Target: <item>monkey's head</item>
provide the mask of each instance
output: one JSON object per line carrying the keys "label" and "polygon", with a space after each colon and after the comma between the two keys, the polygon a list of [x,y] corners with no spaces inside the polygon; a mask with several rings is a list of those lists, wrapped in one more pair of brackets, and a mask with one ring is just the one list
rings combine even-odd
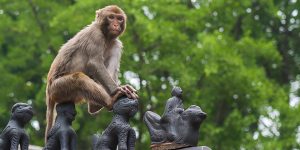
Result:
{"label": "monkey's head", "polygon": [[126,15],[122,9],[115,5],[110,5],[96,11],[96,22],[99,23],[100,27],[100,28],[106,38],[110,39],[114,39],[121,35],[124,31],[126,27],[126,19],[127,19]]}
{"label": "monkey's head", "polygon": [[32,106],[28,104],[24,103],[15,103],[17,104],[13,105],[12,110],[11,108],[12,119],[15,119],[19,121],[23,124],[25,125],[27,123],[32,119],[33,115],[33,113]]}
{"label": "monkey's head", "polygon": [[128,115],[130,117],[134,116],[137,113],[138,109],[138,100],[128,99],[130,98],[125,97],[121,97],[113,106],[113,112],[117,114],[124,115]]}
{"label": "monkey's head", "polygon": [[201,123],[206,119],[207,115],[206,113],[202,111],[200,107],[195,105],[191,105],[189,108],[184,111],[183,111],[181,115],[183,120],[185,120],[190,123],[190,125],[195,127],[198,128],[199,128]]}
{"label": "monkey's head", "polygon": [[74,120],[77,113],[75,108],[75,104],[72,102],[66,102],[68,103],[63,103],[57,104],[56,109],[57,113],[59,116],[63,116],[67,118],[66,119],[70,122],[72,122]]}

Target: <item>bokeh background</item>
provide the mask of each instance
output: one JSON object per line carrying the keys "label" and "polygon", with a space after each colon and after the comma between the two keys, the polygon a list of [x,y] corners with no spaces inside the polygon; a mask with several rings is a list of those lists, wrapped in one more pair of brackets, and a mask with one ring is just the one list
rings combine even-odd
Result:
{"label": "bokeh background", "polygon": [[[31,144],[43,146],[46,107],[45,102],[45,94],[46,76],[51,63],[60,47],[64,43],[85,26],[89,24],[94,20],[95,10],[111,4],[118,4],[128,15],[127,29],[121,38],[124,44],[124,49],[121,65],[120,78],[123,84],[127,83],[131,84],[139,91],[140,101],[139,112],[131,122],[137,133],[137,150],[149,149],[150,143],[149,134],[142,120],[145,111],[151,110],[161,114],[173,86],[180,86],[184,91],[184,103],[186,108],[192,104],[199,105],[209,115],[201,127],[199,145],[205,145],[217,150],[300,150],[300,109],[299,104],[300,70],[300,0],[119,0],[0,0],[0,130],[2,131],[9,119],[11,106],[17,102],[24,102],[32,104],[35,110],[35,116],[27,129],[31,137]],[[95,132],[101,133],[110,122],[112,114],[106,110],[99,115],[93,117],[88,114],[86,105],[77,105],[78,114],[73,126],[78,134],[78,143],[79,149],[90,149],[91,143],[90,137]]]}

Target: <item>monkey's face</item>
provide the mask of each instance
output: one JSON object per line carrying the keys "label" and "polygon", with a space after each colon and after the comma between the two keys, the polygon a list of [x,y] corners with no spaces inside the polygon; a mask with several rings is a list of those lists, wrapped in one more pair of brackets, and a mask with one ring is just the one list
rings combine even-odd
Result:
{"label": "monkey's face", "polygon": [[125,25],[125,17],[123,15],[119,14],[111,13],[112,14],[108,14],[104,19],[104,22],[101,28],[102,31],[106,37],[111,38],[111,39],[116,38],[123,33]]}
{"label": "monkey's face", "polygon": [[126,16],[122,10],[119,7],[115,6],[108,6],[104,8],[97,12],[97,18],[100,23],[101,21],[101,29],[103,33],[107,38],[112,39],[116,38],[124,32],[126,23]]}

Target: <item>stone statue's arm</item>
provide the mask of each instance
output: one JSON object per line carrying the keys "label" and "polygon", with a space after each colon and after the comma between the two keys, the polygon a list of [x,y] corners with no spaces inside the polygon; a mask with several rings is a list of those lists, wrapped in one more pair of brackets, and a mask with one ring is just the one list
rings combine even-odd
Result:
{"label": "stone statue's arm", "polygon": [[121,150],[127,150],[127,144],[128,130],[126,129],[122,129],[122,130],[118,135],[118,149]]}
{"label": "stone statue's arm", "polygon": [[20,135],[17,131],[17,129],[12,129],[11,132],[11,143],[10,150],[18,150],[18,147],[20,139]]}
{"label": "stone statue's arm", "polygon": [[135,144],[136,138],[135,131],[132,129],[129,130],[128,141],[128,150],[134,150],[135,148]]}
{"label": "stone statue's arm", "polygon": [[170,112],[175,108],[177,108],[175,107],[179,104],[177,104],[174,97],[173,97],[169,99],[168,99],[166,103],[164,112],[163,116]]}
{"label": "stone statue's arm", "polygon": [[69,147],[68,143],[69,143],[68,133],[67,132],[63,132],[59,134],[60,148],[62,150],[70,150]]}
{"label": "stone statue's arm", "polygon": [[76,143],[77,143],[76,135],[77,134],[73,133],[71,135],[71,143],[70,147],[71,149],[69,150],[76,150],[77,148],[75,147],[77,147]]}
{"label": "stone statue's arm", "polygon": [[29,137],[25,134],[24,134],[21,139],[20,143],[21,147],[21,150],[28,150],[29,144]]}

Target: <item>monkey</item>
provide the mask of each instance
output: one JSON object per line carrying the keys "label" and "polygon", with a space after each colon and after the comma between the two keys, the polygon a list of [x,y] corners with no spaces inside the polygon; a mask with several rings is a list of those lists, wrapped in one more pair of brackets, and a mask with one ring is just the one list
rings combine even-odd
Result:
{"label": "monkey", "polygon": [[114,103],[118,97],[125,95],[129,98],[134,99],[138,99],[137,91],[130,85],[119,86],[118,75],[122,50],[122,43],[118,38],[124,31],[126,27],[126,21],[127,17],[124,11],[116,5],[110,5],[96,11],[96,16],[94,21],[89,25],[85,27],[61,47],[52,63],[47,76],[46,97],[47,112],[46,116],[47,120],[46,135],[47,135],[53,124],[54,113],[55,105],[59,103],[72,102],[76,103],[87,102],[88,104],[88,112],[91,114],[96,114],[104,107],[111,110]]}

